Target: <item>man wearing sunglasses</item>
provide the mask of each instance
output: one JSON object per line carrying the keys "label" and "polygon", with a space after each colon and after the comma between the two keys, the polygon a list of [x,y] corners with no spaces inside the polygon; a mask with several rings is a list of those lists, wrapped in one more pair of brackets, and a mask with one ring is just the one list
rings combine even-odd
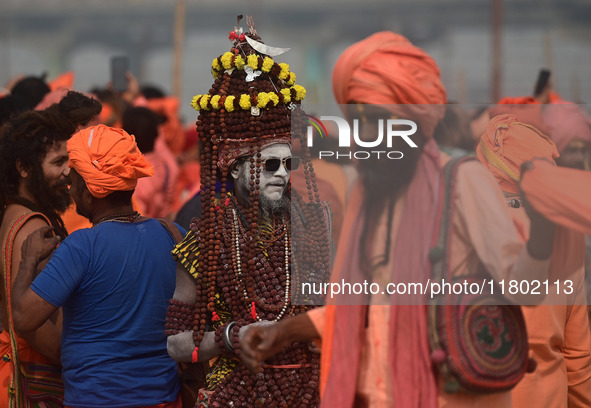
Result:
{"label": "man wearing sunglasses", "polygon": [[[216,79],[208,94],[195,96],[192,106],[200,112],[197,122],[201,145],[201,179],[200,216],[192,219],[189,233],[171,252],[177,261],[176,288],[168,310],[166,325],[168,352],[173,359],[180,362],[204,363],[209,374],[203,384],[193,384],[197,400],[190,406],[229,407],[266,407],[315,408],[319,402],[319,352],[305,342],[288,347],[268,362],[263,376],[252,375],[240,362],[240,338],[247,327],[265,325],[305,312],[319,302],[293,298],[300,272],[315,279],[327,279],[330,250],[330,220],[325,203],[320,202],[312,164],[305,161],[302,173],[306,183],[302,198],[291,185],[290,178],[299,165],[299,159],[292,155],[292,137],[302,142],[300,132],[292,132],[292,113],[301,114],[298,105],[305,95],[305,89],[297,84],[287,64],[276,63],[270,56],[254,49],[244,38],[259,39],[253,32],[247,34],[235,33],[233,48],[213,61],[212,70]],[[246,73],[251,69],[259,75]]]}
{"label": "man wearing sunglasses", "polygon": [[[261,169],[259,187],[260,192],[259,196],[260,210],[264,216],[280,215],[285,212],[289,211],[289,200],[285,194],[287,185],[290,177],[290,171],[297,170],[300,162],[299,158],[292,157],[290,145],[281,143],[272,145],[261,150]],[[234,191],[237,199],[242,205],[248,205],[250,192],[250,157],[243,157],[235,162],[231,169],[231,175],[235,183]]]}

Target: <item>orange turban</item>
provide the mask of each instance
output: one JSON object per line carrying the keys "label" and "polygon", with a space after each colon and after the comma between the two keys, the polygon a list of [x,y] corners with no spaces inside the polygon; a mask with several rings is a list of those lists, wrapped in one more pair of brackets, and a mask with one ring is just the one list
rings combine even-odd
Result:
{"label": "orange turban", "polygon": [[504,114],[493,117],[489,123],[487,128],[481,139],[476,151],[478,159],[493,173],[503,191],[518,194],[521,166],[525,162],[537,158],[545,158],[553,162],[559,156],[555,145],[550,138],[533,126],[518,121],[514,115]]}
{"label": "orange turban", "polygon": [[397,114],[419,122],[425,137],[430,137],[445,111],[445,106],[430,106],[446,104],[446,91],[440,79],[440,71],[435,61],[423,50],[415,46],[402,35],[384,31],[376,33],[346,49],[336,63],[333,73],[333,89],[337,103],[344,104],[356,102],[366,104],[403,104],[407,106],[396,108]]}
{"label": "orange turban", "polygon": [[154,170],[138,149],[134,137],[121,129],[108,127],[104,125],[98,125],[81,130],[68,141],[67,147],[70,161],[69,165],[81,175],[92,195],[97,198],[103,198],[115,191],[129,191],[134,190],[137,184],[137,179],[154,175]]}
{"label": "orange turban", "polygon": [[522,97],[506,97],[499,100],[497,104],[489,109],[489,113],[491,118],[498,115],[507,114],[514,115],[519,122],[522,122],[533,126],[545,133],[547,133],[546,127],[542,119],[542,109],[543,105],[537,100],[530,96],[524,96]]}

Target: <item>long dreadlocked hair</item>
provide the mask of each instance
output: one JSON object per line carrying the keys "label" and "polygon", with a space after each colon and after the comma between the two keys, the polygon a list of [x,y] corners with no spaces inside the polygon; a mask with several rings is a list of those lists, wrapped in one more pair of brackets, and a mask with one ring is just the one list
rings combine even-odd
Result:
{"label": "long dreadlocked hair", "polygon": [[56,234],[65,237],[67,232],[60,216],[36,190],[31,192],[35,197],[36,204],[18,195],[18,189],[21,177],[17,170],[17,160],[22,167],[30,171],[33,178],[42,183],[44,179],[41,164],[49,149],[69,139],[79,126],[85,125],[101,112],[102,106],[98,101],[77,92],[71,91],[59,103],[53,105],[42,111],[29,111],[22,114],[8,124],[0,138],[0,173],[4,175],[0,181],[0,217],[3,217],[6,206],[10,203],[18,203],[46,215],[55,229]]}

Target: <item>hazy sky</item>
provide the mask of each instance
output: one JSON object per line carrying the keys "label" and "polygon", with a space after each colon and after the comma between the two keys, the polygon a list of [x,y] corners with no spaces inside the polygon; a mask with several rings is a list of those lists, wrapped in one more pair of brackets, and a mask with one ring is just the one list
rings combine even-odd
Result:
{"label": "hazy sky", "polygon": [[[290,64],[300,83],[309,89],[308,100],[313,103],[332,102],[330,76],[334,63],[344,48],[373,32],[386,29],[402,33],[429,52],[439,64],[450,99],[471,103],[490,103],[491,63],[491,1],[487,0],[414,0],[314,1],[310,0],[224,1],[187,0],[182,72],[182,111],[187,121],[194,121],[196,115],[188,105],[192,95],[208,91],[212,79],[209,73],[211,60],[229,49],[228,32],[234,27],[238,13],[253,14],[258,32],[269,45],[293,48],[280,59]],[[175,1],[105,0],[88,1],[62,0],[0,0],[0,84],[19,73],[36,74],[48,72],[49,79],[68,69],[76,73],[75,86],[81,90],[104,85],[109,79],[109,57],[125,53],[130,56],[133,71],[142,83],[156,84],[168,92],[172,92],[173,40]],[[502,95],[513,96],[531,93],[539,69],[546,66],[553,70],[556,89],[566,98],[591,102],[591,2],[582,0],[505,0],[503,13]]]}

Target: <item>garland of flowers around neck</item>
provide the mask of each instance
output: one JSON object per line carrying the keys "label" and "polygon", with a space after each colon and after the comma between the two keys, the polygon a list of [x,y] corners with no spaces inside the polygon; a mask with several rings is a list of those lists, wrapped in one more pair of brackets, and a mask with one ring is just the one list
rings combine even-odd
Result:
{"label": "garland of flowers around neck", "polygon": [[[233,220],[234,221],[233,236],[235,247],[236,265],[237,271],[237,277],[240,284],[242,286],[244,298],[249,300],[249,298],[246,288],[242,279],[243,276],[241,262],[239,236],[240,232],[239,223],[235,207],[232,208]],[[283,305],[278,315],[272,320],[275,322],[279,321],[283,316],[287,310],[289,305],[290,284],[289,265],[289,251],[290,243],[288,235],[287,227],[284,222],[285,244],[285,272],[286,278],[285,291]],[[251,312],[252,317],[258,321],[262,321],[256,312],[256,306],[253,300]]]}

